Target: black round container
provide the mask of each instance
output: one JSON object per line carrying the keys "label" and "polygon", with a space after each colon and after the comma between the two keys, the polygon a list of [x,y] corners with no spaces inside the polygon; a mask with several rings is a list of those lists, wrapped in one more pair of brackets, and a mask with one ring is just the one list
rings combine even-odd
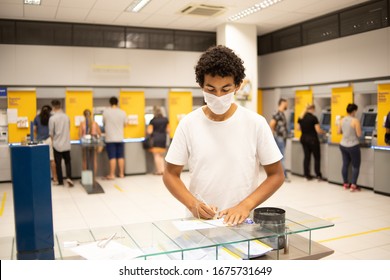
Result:
{"label": "black round container", "polygon": [[285,244],[285,210],[280,208],[270,207],[262,207],[254,209],[254,214],[253,219],[256,224],[260,224],[262,228],[263,227],[277,234],[282,234],[277,237],[273,237],[262,239],[261,241],[269,245],[274,249],[280,249],[284,248]]}

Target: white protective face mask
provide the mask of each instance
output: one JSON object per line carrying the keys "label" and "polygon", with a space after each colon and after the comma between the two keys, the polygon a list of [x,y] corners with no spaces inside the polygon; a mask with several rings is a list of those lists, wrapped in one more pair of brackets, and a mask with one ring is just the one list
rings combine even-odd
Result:
{"label": "white protective face mask", "polygon": [[215,114],[220,115],[226,113],[227,111],[230,107],[234,100],[234,92],[229,93],[219,97],[215,95],[203,91],[204,99],[207,105],[211,111]]}

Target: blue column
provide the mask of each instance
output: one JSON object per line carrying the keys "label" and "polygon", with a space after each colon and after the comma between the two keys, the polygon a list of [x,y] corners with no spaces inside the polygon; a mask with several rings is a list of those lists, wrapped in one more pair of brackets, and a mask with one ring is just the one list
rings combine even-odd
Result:
{"label": "blue column", "polygon": [[54,246],[53,227],[52,208],[49,145],[33,145],[31,146],[11,146],[11,168],[13,188],[14,209],[16,241],[17,259],[30,260],[36,260],[43,259],[47,260],[54,259]]}

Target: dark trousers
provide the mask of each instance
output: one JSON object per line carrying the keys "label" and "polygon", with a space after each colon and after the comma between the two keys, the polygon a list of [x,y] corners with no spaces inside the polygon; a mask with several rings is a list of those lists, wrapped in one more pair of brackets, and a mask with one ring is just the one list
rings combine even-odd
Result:
{"label": "dark trousers", "polygon": [[70,151],[66,151],[60,152],[53,149],[54,153],[54,158],[56,166],[57,175],[59,184],[63,184],[62,164],[62,159],[64,159],[65,163],[66,170],[66,174],[67,178],[71,179],[71,162]]}
{"label": "dark trousers", "polygon": [[349,166],[351,163],[352,167],[352,177],[350,183],[356,185],[359,174],[360,169],[361,157],[360,146],[358,145],[351,147],[345,147],[340,145],[340,149],[342,154],[343,163],[342,170],[343,183],[349,183],[348,176],[348,172]]}
{"label": "dark trousers", "polygon": [[320,164],[321,155],[320,154],[320,144],[318,138],[310,137],[303,137],[301,138],[301,142],[304,152],[304,161],[303,165],[304,169],[304,175],[307,179],[311,177],[310,170],[311,154],[313,154],[314,158],[314,166],[315,172],[317,177],[321,177]]}

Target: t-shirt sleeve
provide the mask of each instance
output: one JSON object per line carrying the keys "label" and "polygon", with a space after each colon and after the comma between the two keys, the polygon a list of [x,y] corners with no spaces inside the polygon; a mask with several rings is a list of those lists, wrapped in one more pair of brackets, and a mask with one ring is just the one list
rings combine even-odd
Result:
{"label": "t-shirt sleeve", "polygon": [[272,133],[271,129],[265,120],[266,119],[262,119],[260,125],[258,134],[257,151],[259,160],[261,165],[268,165],[280,161],[283,157],[276,143]]}
{"label": "t-shirt sleeve", "polygon": [[169,163],[176,165],[184,166],[188,161],[189,155],[187,141],[186,136],[184,132],[183,121],[185,120],[182,120],[179,124],[176,130],[173,138],[168,150],[165,160]]}
{"label": "t-shirt sleeve", "polygon": [[49,119],[48,125],[49,131],[49,135],[52,136],[54,135],[54,128],[53,119],[51,116]]}

